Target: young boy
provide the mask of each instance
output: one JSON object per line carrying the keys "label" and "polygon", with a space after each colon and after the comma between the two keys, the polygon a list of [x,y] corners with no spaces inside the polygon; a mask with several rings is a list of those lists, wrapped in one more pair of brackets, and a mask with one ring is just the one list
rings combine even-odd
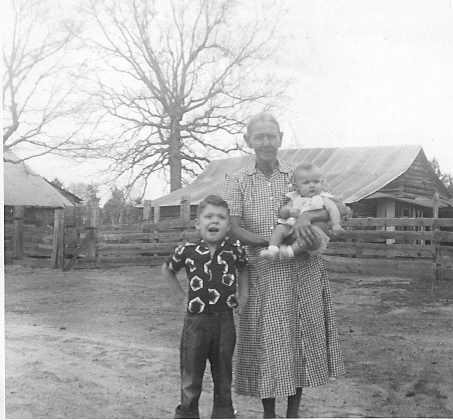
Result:
{"label": "young boy", "polygon": [[340,213],[336,204],[330,199],[333,195],[322,191],[322,177],[320,169],[312,164],[304,163],[299,165],[295,168],[294,175],[294,180],[295,190],[286,194],[288,203],[280,209],[278,223],[273,232],[267,249],[261,251],[261,256],[271,260],[278,258],[290,258],[303,251],[308,251],[315,254],[323,252],[326,248],[329,241],[329,237],[320,225],[313,225],[318,241],[316,249],[309,249],[305,246],[299,244],[295,241],[290,245],[283,244],[285,240],[293,235],[293,227],[295,224],[298,216],[302,213],[313,210],[326,209],[329,214],[331,230],[334,235],[342,231]]}
{"label": "young boy", "polygon": [[[163,265],[162,270],[164,276],[170,284],[174,296],[182,300],[184,292],[175,275],[181,268],[185,268],[189,284],[187,308],[182,334],[180,350],[181,390],[181,403],[176,409],[175,418],[199,418],[198,402],[201,392],[206,360],[209,360],[214,384],[214,396],[212,418],[234,418],[234,413],[231,396],[232,360],[236,337],[232,308],[245,306],[248,295],[248,290],[245,252],[238,240],[234,242],[226,236],[230,228],[229,208],[226,202],[220,196],[210,195],[199,203],[196,226],[202,239],[195,243],[187,243],[176,248],[168,262]],[[239,289],[238,300],[236,296],[236,284]]]}

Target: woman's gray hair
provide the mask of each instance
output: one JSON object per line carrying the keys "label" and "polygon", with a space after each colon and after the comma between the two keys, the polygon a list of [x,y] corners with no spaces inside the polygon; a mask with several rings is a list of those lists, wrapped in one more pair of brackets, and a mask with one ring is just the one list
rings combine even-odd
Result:
{"label": "woman's gray hair", "polygon": [[277,120],[271,113],[266,112],[262,112],[258,114],[257,114],[250,119],[247,125],[246,133],[246,137],[250,137],[253,126],[255,124],[258,122],[270,122],[276,125],[278,132],[280,132],[280,128],[279,124]]}

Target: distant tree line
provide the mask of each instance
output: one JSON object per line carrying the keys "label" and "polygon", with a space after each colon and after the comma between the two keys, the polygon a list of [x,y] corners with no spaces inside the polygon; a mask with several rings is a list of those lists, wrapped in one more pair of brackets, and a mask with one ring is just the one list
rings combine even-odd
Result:
{"label": "distant tree line", "polygon": [[443,172],[440,167],[438,160],[434,157],[430,162],[432,167],[434,171],[437,176],[447,188],[447,189],[452,196],[453,196],[453,176],[451,173]]}

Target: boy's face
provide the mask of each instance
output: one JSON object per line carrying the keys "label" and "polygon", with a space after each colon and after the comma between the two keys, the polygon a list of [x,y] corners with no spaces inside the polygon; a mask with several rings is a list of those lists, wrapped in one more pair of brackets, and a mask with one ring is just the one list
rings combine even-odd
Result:
{"label": "boy's face", "polygon": [[230,227],[230,220],[228,210],[221,206],[216,206],[209,203],[202,211],[199,216],[196,223],[196,227],[199,231],[202,239],[211,244],[216,244],[224,239]]}
{"label": "boy's face", "polygon": [[297,170],[295,174],[295,181],[296,187],[300,195],[306,197],[312,197],[321,193],[322,189],[322,181],[321,174],[319,170],[314,169],[312,170]]}

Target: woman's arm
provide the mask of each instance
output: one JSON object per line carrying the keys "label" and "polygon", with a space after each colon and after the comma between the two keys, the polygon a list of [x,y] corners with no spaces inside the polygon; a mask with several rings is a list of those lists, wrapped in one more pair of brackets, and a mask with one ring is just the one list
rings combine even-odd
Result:
{"label": "woman's arm", "polygon": [[231,236],[235,239],[239,239],[243,243],[249,245],[267,247],[269,243],[266,239],[261,236],[249,231],[245,229],[240,226],[240,216],[230,216],[231,228]]}
{"label": "woman's arm", "polygon": [[249,293],[248,276],[248,272],[247,267],[244,267],[239,270],[238,289],[239,312],[240,313],[242,313],[247,303]]}
{"label": "woman's arm", "polygon": [[[325,209],[321,209],[319,210],[314,210],[302,213],[297,220],[296,225],[294,226],[297,239],[300,244],[303,245],[303,241],[305,241],[309,247],[314,245],[316,240],[316,235],[312,228],[311,224],[314,222],[329,222],[329,212]],[[336,204],[340,213],[342,217],[348,214],[348,209],[346,205],[334,198],[330,199]]]}

